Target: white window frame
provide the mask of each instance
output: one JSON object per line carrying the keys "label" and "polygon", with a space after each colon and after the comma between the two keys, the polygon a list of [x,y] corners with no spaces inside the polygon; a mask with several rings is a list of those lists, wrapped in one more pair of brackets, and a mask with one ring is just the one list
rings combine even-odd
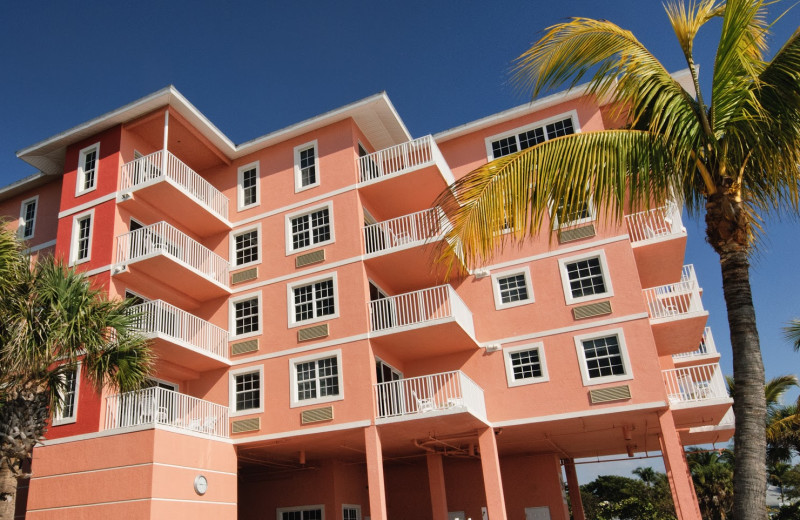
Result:
{"label": "white window frame", "polygon": [[[288,327],[293,328],[331,320],[339,317],[340,313],[340,306],[338,294],[338,279],[336,271],[321,276],[305,279],[287,284],[287,299]],[[315,317],[310,319],[297,322],[295,321],[294,288],[311,285],[326,280],[333,280],[334,314]]]}
{"label": "white window frame", "polygon": [[558,206],[551,202],[551,213],[552,229],[556,230],[568,228],[595,221],[596,219],[596,211],[593,202],[589,199],[587,209],[590,216],[561,223],[560,223],[556,214],[557,207]]}
{"label": "white window frame", "polygon": [[[39,195],[26,199],[21,202],[19,226],[18,225],[19,237],[23,240],[30,240],[34,238],[35,234],[36,221],[39,207]],[[34,205],[34,212],[33,217],[29,223],[26,219],[27,208],[32,202]],[[30,235],[26,237],[23,233],[23,229],[27,231],[28,227],[30,230]]]}
{"label": "white window frame", "polygon": [[[237,169],[237,207],[240,212],[260,205],[260,165],[259,160],[240,167]],[[250,204],[245,204],[244,199],[244,173],[253,169],[255,169],[256,173],[255,194],[255,202]]]}
{"label": "white window frame", "polygon": [[[485,138],[486,155],[488,162],[495,160],[493,156],[492,143],[495,141],[513,136],[515,137],[524,132],[532,130],[538,127],[544,128],[549,124],[569,118],[572,120],[574,133],[578,133],[581,131],[577,112],[576,110],[571,110],[546,119],[540,120],[533,123],[499,133]],[[545,141],[548,140],[545,128],[544,133]]]}
{"label": "white window frame", "polygon": [[[88,193],[97,189],[100,158],[99,147],[100,149],[100,142],[97,142],[80,150],[77,171],[77,175],[75,197]],[[93,184],[88,188],[83,188],[85,181],[85,175],[84,166],[86,156],[93,151],[97,152],[96,153]]]}
{"label": "white window frame", "polygon": [[[572,305],[605,298],[613,297],[614,293],[605,253],[605,250],[597,250],[565,258],[560,258],[558,262],[565,299],[567,305]],[[590,258],[598,258],[602,272],[606,292],[580,297],[573,297],[570,287],[570,282],[566,265],[584,260],[592,259]]]}
{"label": "white window frame", "polygon": [[[263,413],[264,409],[264,365],[257,365],[231,370],[229,373],[229,404],[230,416],[235,417]],[[245,410],[236,410],[236,376],[246,374],[255,373],[259,372],[259,407]]]}
{"label": "white window frame", "polygon": [[[338,349],[290,359],[289,363],[291,391],[290,392],[290,408],[344,400],[343,371],[341,349]],[[300,400],[298,395],[296,366],[299,364],[335,357],[337,361],[337,371],[339,394],[331,396],[318,397],[313,399]],[[319,379],[319,375],[317,371],[317,382]]]}
{"label": "white window frame", "polygon": [[[73,216],[69,258],[70,260],[69,265],[78,265],[90,261],[91,257],[93,241],[94,207],[91,210],[77,214]],[[84,259],[78,259],[79,226],[80,222],[87,219],[89,220],[89,231],[87,255]]]}
{"label": "white window frame", "polygon": [[[262,334],[263,326],[263,318],[264,314],[263,310],[262,295],[261,291],[254,292],[240,295],[230,299],[229,308],[229,335],[231,339],[237,339],[235,340],[258,336]],[[258,330],[238,335],[236,333],[236,303],[257,298],[258,304]]]}
{"label": "white window frame", "polygon": [[[535,300],[529,266],[525,266],[520,268],[508,270],[491,274],[493,292],[494,294],[495,309],[498,310],[534,303]],[[528,294],[528,299],[505,303],[502,302],[502,296],[499,283],[500,278],[506,278],[520,274],[524,276],[526,287]]]}
{"label": "white window frame", "polygon": [[[288,256],[331,244],[335,242],[335,225],[333,205],[333,201],[329,201],[323,204],[311,208],[285,215],[285,228],[286,256]],[[293,244],[292,220],[300,217],[314,213],[323,209],[327,209],[328,213],[329,223],[330,239],[295,249],[292,248]]]}
{"label": "white window frame", "polygon": [[[574,336],[574,340],[580,368],[583,386],[592,386],[606,383],[623,381],[633,379],[633,373],[622,328],[616,328],[607,330],[600,331]],[[618,375],[604,376],[590,379],[586,359],[582,341],[602,338],[610,336],[616,336],[618,340],[620,349],[620,357],[626,374]]]}
{"label": "white window frame", "polygon": [[344,510],[347,509],[352,509],[356,510],[356,520],[362,520],[362,512],[361,507],[360,505],[350,504],[342,504],[342,518],[344,518]]}
{"label": "white window frame", "polygon": [[[549,377],[544,346],[542,342],[538,342],[518,346],[503,348],[504,362],[506,373],[508,387],[512,387],[521,386],[545,382],[549,382]],[[522,351],[528,351],[537,349],[542,376],[520,379],[514,379],[514,367],[511,358],[511,354]]]}
{"label": "white window frame", "polygon": [[276,510],[276,520],[282,520],[282,514],[285,512],[293,512],[311,510],[321,510],[321,520],[325,520],[325,509],[324,504],[317,504],[319,505],[296,506],[292,507],[278,508]]}
{"label": "white window frame", "polygon": [[[320,185],[319,151],[318,143],[317,139],[294,147],[293,151],[294,157],[294,169],[295,193],[296,193],[310,189]],[[300,162],[301,152],[313,147],[314,149],[315,182],[307,185],[302,185],[302,178],[300,166]]]}
{"label": "white window frame", "polygon": [[[262,229],[260,221],[258,224],[244,228],[231,232],[229,242],[229,257],[230,269],[233,271],[262,263],[263,256],[262,249]],[[236,264],[236,237],[243,234],[248,233],[256,230],[257,238],[257,260],[241,264]]]}
{"label": "white window frame", "polygon": [[81,367],[82,363],[78,362],[75,367],[75,387],[73,393],[73,398],[74,402],[73,407],[73,414],[70,416],[63,416],[63,405],[60,411],[54,410],[52,416],[52,426],[58,426],[68,424],[72,424],[76,422],[79,402],[79,395],[81,372]]}

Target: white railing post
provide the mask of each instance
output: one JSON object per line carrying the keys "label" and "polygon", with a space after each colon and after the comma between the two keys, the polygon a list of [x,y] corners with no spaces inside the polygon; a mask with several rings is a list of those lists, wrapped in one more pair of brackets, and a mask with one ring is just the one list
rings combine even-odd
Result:
{"label": "white railing post", "polygon": [[665,206],[631,214],[625,216],[629,236],[631,241],[634,245],[648,240],[665,237],[678,234],[683,232],[683,228],[681,214],[679,206],[674,201],[669,201]]}
{"label": "white railing post", "polygon": [[670,318],[703,311],[702,301],[700,296],[700,292],[693,266],[689,265],[683,267],[681,282],[645,289],[643,291],[643,295],[647,304],[649,314],[651,319]]}
{"label": "white railing post", "polygon": [[724,377],[718,363],[666,370],[662,372],[669,400],[674,403],[697,402],[712,399],[719,399],[728,397]]}
{"label": "white railing post", "polygon": [[374,384],[376,403],[376,418],[383,418],[421,414],[439,411],[450,411],[457,408],[466,410],[485,420],[485,404],[482,389],[461,371],[446,372]]}
{"label": "white railing post", "polygon": [[359,182],[364,182],[390,175],[433,164],[434,160],[434,154],[433,150],[436,146],[432,136],[428,135],[414,140],[391,147],[358,158],[359,174]]}
{"label": "white railing post", "polygon": [[445,318],[456,317],[464,327],[466,323],[468,329],[472,329],[472,316],[468,309],[452,287],[448,285],[444,285],[370,301],[371,331],[378,331],[397,327],[401,327]]}

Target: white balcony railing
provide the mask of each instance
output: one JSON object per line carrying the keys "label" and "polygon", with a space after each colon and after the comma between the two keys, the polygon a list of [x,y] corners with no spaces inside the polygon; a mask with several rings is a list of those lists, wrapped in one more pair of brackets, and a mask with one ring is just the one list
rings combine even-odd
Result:
{"label": "white balcony railing", "polygon": [[712,355],[717,353],[713,336],[710,327],[706,327],[698,349],[692,352],[675,354],[672,356],[674,360],[686,360],[686,359],[699,356]]}
{"label": "white balcony railing", "polygon": [[228,287],[229,273],[229,262],[167,223],[162,221],[127,233],[117,237],[117,264],[123,264],[160,254],[166,255],[192,269],[224,286]]}
{"label": "white balcony railing", "polygon": [[160,150],[122,165],[120,192],[124,193],[134,191],[139,188],[156,182],[163,179],[168,179],[179,186],[183,191],[195,199],[208,210],[227,221],[229,200],[223,194],[169,151]]}
{"label": "white balcony railing", "polygon": [[643,290],[643,294],[647,304],[650,318],[657,319],[678,317],[697,312],[703,312],[703,307],[699,287],[693,265],[685,265],[683,269],[681,281],[677,283],[660,286]]}
{"label": "white balcony railing", "polygon": [[369,181],[394,174],[398,174],[434,164],[439,166],[447,184],[454,182],[453,176],[432,136],[428,135],[423,137],[378,151],[358,158],[359,172],[359,182],[363,183]]}
{"label": "white balcony railing", "polygon": [[376,418],[383,418],[425,414],[430,412],[459,410],[466,409],[481,419],[486,420],[485,404],[483,391],[477,384],[460,370],[375,384],[376,400]]}
{"label": "white balcony railing", "polygon": [[375,300],[370,302],[371,331],[381,331],[434,321],[446,318],[454,318],[466,329],[470,336],[474,336],[474,327],[471,313],[466,305],[450,285],[443,285],[435,287]]}
{"label": "white balcony railing", "polygon": [[666,387],[668,397],[671,403],[688,403],[716,399],[729,398],[723,374],[719,364],[715,363],[667,370],[662,371],[664,383]]}
{"label": "white balcony railing", "polygon": [[420,242],[442,235],[444,229],[442,224],[447,222],[441,211],[433,208],[389,220],[365,226],[363,230],[366,252],[368,254],[395,248],[411,243]]}
{"label": "white balcony railing", "polygon": [[108,396],[106,400],[106,412],[105,429],[110,430],[129,427],[162,425],[184,430],[197,432],[219,437],[229,437],[228,407],[159,387],[152,387],[141,390]]}
{"label": "white balcony railing", "polygon": [[636,213],[625,216],[628,232],[631,242],[635,245],[650,240],[680,234],[684,229],[682,223],[681,211],[679,206],[675,202],[671,202],[664,206],[650,210]]}
{"label": "white balcony railing", "polygon": [[129,312],[135,316],[135,327],[144,334],[159,334],[170,338],[177,343],[187,344],[209,354],[223,358],[227,358],[228,342],[228,331],[203,320],[162,300],[153,300],[131,307]]}

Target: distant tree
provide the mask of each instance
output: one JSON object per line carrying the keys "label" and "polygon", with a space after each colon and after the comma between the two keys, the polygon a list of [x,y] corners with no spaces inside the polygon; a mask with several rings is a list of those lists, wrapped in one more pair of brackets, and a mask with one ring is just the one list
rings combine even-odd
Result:
{"label": "distant tree", "polygon": [[721,452],[690,449],[687,455],[687,460],[694,484],[703,520],[725,520],[730,518],[733,506],[733,454],[729,449]]}
{"label": "distant tree", "polygon": [[784,493],[784,482],[786,477],[793,468],[790,464],[782,462],[773,462],[768,467],[768,478],[770,484],[778,487],[780,491],[780,500],[782,504],[785,500]]}
{"label": "distant tree", "polygon": [[[638,468],[633,472],[640,476],[639,480],[613,474],[600,476],[588,484],[581,486],[581,493],[586,517],[601,520],[675,520],[674,508],[666,474],[656,472],[650,468]],[[647,481],[642,478],[642,474]]]}

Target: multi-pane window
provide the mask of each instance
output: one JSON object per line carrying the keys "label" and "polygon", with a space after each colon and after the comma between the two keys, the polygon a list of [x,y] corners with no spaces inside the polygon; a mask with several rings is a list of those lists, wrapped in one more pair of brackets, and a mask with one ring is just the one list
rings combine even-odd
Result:
{"label": "multi-pane window", "polygon": [[360,513],[360,506],[353,506],[343,505],[343,520],[361,520]]}
{"label": "multi-pane window", "polygon": [[618,336],[612,334],[612,336],[583,340],[582,343],[587,372],[589,379],[594,379],[602,377],[625,375],[626,372]]}
{"label": "multi-pane window", "polygon": [[281,520],[322,520],[323,516],[322,513],[322,509],[316,508],[312,508],[310,509],[298,509],[287,511],[280,511],[280,516]]}
{"label": "multi-pane window", "polygon": [[238,411],[257,409],[261,407],[261,374],[259,370],[252,372],[242,373],[234,375],[235,393],[235,410]]}
{"label": "multi-pane window", "polygon": [[259,297],[251,298],[234,302],[235,324],[235,335],[238,336],[259,331]]}
{"label": "multi-pane window", "polygon": [[258,229],[253,229],[234,236],[235,256],[235,266],[243,266],[258,261],[259,257],[258,236]]}
{"label": "multi-pane window", "polygon": [[326,242],[331,240],[331,234],[330,211],[328,207],[327,207],[302,215],[291,218],[291,230],[292,250],[297,250]]}
{"label": "multi-pane window", "polygon": [[297,363],[295,367],[296,372],[297,398],[298,401],[321,398],[332,396],[338,396],[340,392],[339,387],[339,381],[338,360],[336,356],[333,357]]}
{"label": "multi-pane window", "polygon": [[256,204],[258,203],[258,188],[257,184],[258,178],[258,171],[256,167],[252,167],[241,172],[241,206],[244,207]]}
{"label": "multi-pane window", "polygon": [[300,322],[335,314],[334,282],[331,278],[313,283],[293,288],[294,308],[294,322]]}
{"label": "multi-pane window", "polygon": [[33,198],[23,202],[21,208],[19,230],[19,236],[23,239],[31,239],[34,235],[37,204],[38,198]]}
{"label": "multi-pane window", "polygon": [[539,349],[533,349],[529,350],[523,350],[510,353],[509,356],[512,369],[512,376],[514,380],[521,380],[535,378],[539,378],[543,376],[542,363],[540,359]]}
{"label": "multi-pane window", "polygon": [[317,142],[313,141],[301,145],[294,148],[295,191],[298,192],[311,187],[319,185],[319,170],[317,150]]}
{"label": "multi-pane window", "polygon": [[76,217],[73,223],[74,228],[73,231],[72,258],[74,263],[77,263],[88,260],[90,255],[91,227],[92,218],[91,214]]}
{"label": "multi-pane window", "polygon": [[497,279],[498,288],[500,295],[500,301],[504,304],[527,300],[529,298],[527,285],[524,273],[520,273],[505,277],[501,277]]}
{"label": "multi-pane window", "polygon": [[77,390],[77,369],[69,369],[63,375],[64,381],[64,386],[60,393],[61,403],[61,407],[57,409],[54,415],[54,421],[57,425],[59,423],[74,422],[76,416],[77,400],[76,402]]}
{"label": "multi-pane window", "polygon": [[562,217],[562,211],[564,211],[565,205],[564,203],[559,204],[556,211],[555,216],[559,220],[559,224],[561,227],[568,226],[580,223],[592,218],[591,206],[587,200],[581,204],[576,204],[574,207],[569,205]]}
{"label": "multi-pane window", "polygon": [[569,289],[573,298],[579,298],[598,294],[602,294],[607,292],[603,271],[599,257],[593,257],[565,264],[565,267],[569,282]]}
{"label": "multi-pane window", "polygon": [[78,176],[76,193],[81,193],[95,188],[97,169],[99,146],[96,144],[84,149],[80,152],[78,168]]}
{"label": "multi-pane window", "polygon": [[523,131],[519,131],[512,135],[493,140],[491,142],[491,157],[495,159],[523,150],[550,139],[574,133],[574,128],[571,117],[545,125],[527,129]]}

